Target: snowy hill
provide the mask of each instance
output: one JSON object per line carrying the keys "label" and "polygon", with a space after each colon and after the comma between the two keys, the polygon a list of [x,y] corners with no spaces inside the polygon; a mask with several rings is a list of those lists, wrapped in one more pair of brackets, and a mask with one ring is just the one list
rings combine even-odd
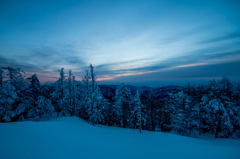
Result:
{"label": "snowy hill", "polygon": [[61,117],[50,121],[36,122],[31,121],[8,123],[0,123],[0,159],[51,159],[55,158],[60,159],[68,159],[72,158],[87,159],[103,159],[142,159],[157,158],[161,159],[170,158],[177,159],[175,158],[194,159],[198,158],[211,159],[240,159],[240,140],[228,139],[197,139],[166,133],[144,131],[141,135],[138,130],[110,127],[99,125],[94,126],[79,118],[75,117]]}

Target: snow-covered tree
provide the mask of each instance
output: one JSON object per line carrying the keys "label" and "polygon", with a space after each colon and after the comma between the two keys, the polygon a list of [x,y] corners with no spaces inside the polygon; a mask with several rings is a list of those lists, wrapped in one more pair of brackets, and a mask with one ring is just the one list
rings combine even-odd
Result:
{"label": "snow-covered tree", "polygon": [[97,97],[98,99],[97,94],[98,96],[96,82],[96,78],[92,64],[90,64],[89,69],[90,73],[90,77],[89,77],[91,81],[91,83],[89,83],[88,90],[89,91],[87,96],[88,98],[88,105],[87,112],[89,117],[89,121],[94,124],[94,122],[93,117],[95,113],[93,112],[96,111],[94,108],[96,104],[95,102],[97,102]]}
{"label": "snow-covered tree", "polygon": [[27,88],[21,93],[20,99],[21,101],[21,105],[26,107],[26,111],[23,116],[23,118],[27,119],[32,118],[34,118],[39,115],[35,112],[36,107],[36,103],[38,99],[38,97],[43,95],[43,91],[38,78],[36,74],[34,74],[34,75],[26,79],[28,83],[29,83]]}
{"label": "snow-covered tree", "polygon": [[90,69],[90,73],[91,85],[92,90],[93,92],[96,84],[96,76],[94,72],[94,66],[93,68],[92,64],[90,64],[89,69]]}
{"label": "snow-covered tree", "polygon": [[103,106],[102,112],[104,119],[104,123],[102,123],[106,125],[113,126],[116,122],[113,120],[115,119],[114,116],[114,111],[113,107],[114,108],[112,104],[106,99],[104,97],[102,102]]}
{"label": "snow-covered tree", "polygon": [[[16,121],[21,116],[20,112],[23,111],[22,107],[18,107],[21,102],[20,100],[21,92],[25,89],[26,85],[26,83],[23,79],[23,71],[20,71],[22,70],[18,68],[6,67],[1,67],[1,72],[2,86],[0,86],[0,121],[6,121],[4,122],[12,121]],[[3,77],[8,77],[8,80],[3,81]]]}
{"label": "snow-covered tree", "polygon": [[96,88],[92,94],[90,95],[92,95],[91,100],[91,107],[92,105],[91,109],[88,110],[89,116],[89,122],[93,124],[93,125],[101,123],[104,123],[104,115],[103,117],[104,112],[103,112],[105,108],[106,101],[104,99],[100,89],[98,88],[100,87],[96,87]]}
{"label": "snow-covered tree", "polygon": [[231,135],[232,133],[233,126],[232,126],[230,118],[228,113],[224,105],[220,99],[212,99],[206,96],[204,96],[202,100],[202,104],[203,102],[205,112],[204,117],[205,123],[204,121],[205,132],[206,130],[212,133],[215,133],[215,137],[217,138]]}
{"label": "snow-covered tree", "polygon": [[33,93],[41,94],[42,92],[40,83],[38,78],[36,74],[34,74],[34,75],[28,78],[27,79],[27,80],[30,84],[30,88],[32,88]]}
{"label": "snow-covered tree", "polygon": [[6,83],[1,87],[0,98],[0,121],[7,122],[11,121],[13,119],[10,119],[16,115],[12,113],[13,107],[13,105],[17,98],[18,98],[15,87],[10,83]]}
{"label": "snow-covered tree", "polygon": [[189,131],[191,131],[190,120],[190,100],[188,96],[183,93],[185,92],[182,91],[180,92],[175,94],[171,94],[168,100],[170,108],[170,122],[172,126],[172,130],[182,135],[189,135]]}
{"label": "snow-covered tree", "polygon": [[115,104],[115,108],[116,112],[115,112],[119,121],[120,121],[120,126],[123,126],[125,128],[127,125],[127,120],[129,117],[129,107],[131,100],[131,92],[126,86],[123,82],[120,87],[116,90]]}
{"label": "snow-covered tree", "polygon": [[227,97],[231,99],[232,97],[233,90],[233,86],[229,79],[225,77],[221,79],[219,83],[220,86],[219,87],[222,97],[223,96]]}
{"label": "snow-covered tree", "polygon": [[37,120],[41,120],[48,119],[52,116],[52,114],[54,111],[54,107],[52,105],[51,100],[48,99],[42,96],[39,96],[37,101],[36,103],[37,105],[35,109],[37,116]]}
{"label": "snow-covered tree", "polygon": [[[91,63],[89,67],[90,73],[90,78],[91,82],[89,86],[85,87],[88,88],[87,99],[87,109],[88,117],[89,117],[88,121],[93,124],[101,123],[105,122],[102,120],[104,120],[103,111],[105,106],[104,104],[105,102],[101,91],[96,82],[96,76],[94,72],[94,68]],[[86,85],[87,83],[89,84],[88,80],[86,78]]]}
{"label": "snow-covered tree", "polygon": [[83,83],[81,87],[78,90],[79,108],[77,110],[77,115],[86,120],[88,120],[89,117],[87,111],[90,106],[90,84],[89,79],[90,79],[89,75],[89,71],[87,69],[85,75],[82,79],[82,83]]}
{"label": "snow-covered tree", "polygon": [[133,117],[137,119],[136,124],[138,126],[140,134],[142,130],[142,125],[145,124],[146,120],[143,113],[143,109],[144,107],[140,99],[140,95],[138,89],[137,92],[133,100],[133,104],[134,108],[132,112],[132,115],[135,116]]}
{"label": "snow-covered tree", "polygon": [[56,113],[57,111],[57,116],[59,116],[60,112],[62,112],[64,116],[65,115],[66,115],[67,108],[66,97],[67,99],[66,95],[67,97],[66,90],[66,84],[67,86],[65,79],[64,67],[63,69],[62,67],[60,71],[59,69],[59,78],[57,82],[55,84],[56,88],[54,94],[53,92],[51,99],[52,97],[53,105],[54,106]]}
{"label": "snow-covered tree", "polygon": [[74,112],[73,108],[74,110],[73,105],[73,91],[72,76],[73,78],[72,73],[72,72],[73,71],[69,70],[68,80],[68,84],[67,88],[68,87],[67,93],[66,97],[67,95],[67,102],[68,100],[67,104],[68,102],[67,107],[68,111],[71,113],[71,117],[74,113]]}
{"label": "snow-covered tree", "polygon": [[155,129],[157,125],[157,118],[158,118],[160,122],[158,123],[161,124],[162,124],[162,120],[160,120],[160,115],[158,115],[160,112],[159,108],[158,107],[158,106],[160,103],[156,98],[154,93],[152,89],[149,94],[150,94],[148,98],[147,98],[145,102],[145,106],[147,107],[148,115],[149,130],[154,131],[155,131]]}
{"label": "snow-covered tree", "polygon": [[73,110],[72,108],[72,113],[74,116],[76,112],[76,108],[77,96],[77,88],[76,83],[75,76],[73,76],[72,91],[73,96],[71,97],[73,98],[72,100]]}
{"label": "snow-covered tree", "polygon": [[22,79],[23,79],[24,73],[25,75],[24,70],[23,72],[20,68],[6,67],[7,68],[3,68],[7,71],[6,75],[8,76],[10,83],[15,84],[17,80]]}

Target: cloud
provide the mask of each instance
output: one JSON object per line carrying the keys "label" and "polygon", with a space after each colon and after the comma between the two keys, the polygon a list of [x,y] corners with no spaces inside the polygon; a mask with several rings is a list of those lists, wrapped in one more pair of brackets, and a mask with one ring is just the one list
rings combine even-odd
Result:
{"label": "cloud", "polygon": [[[193,83],[205,83],[207,84],[209,80],[215,79],[219,79],[223,77],[229,77],[231,81],[235,82],[239,82],[240,78],[240,70],[237,68],[240,68],[240,61],[234,61],[236,62],[231,62],[221,63],[215,64],[203,65],[188,67],[181,67],[173,69],[166,71],[155,72],[144,74],[132,76],[124,76],[117,78],[114,79],[110,81],[111,84],[118,84],[122,82],[124,82],[128,84],[142,85],[146,85],[155,87],[157,86],[175,84],[179,85],[180,84],[184,85],[185,84],[189,81]],[[100,81],[100,83],[105,83],[101,81]],[[110,82],[108,80],[107,83],[109,83]]]}
{"label": "cloud", "polygon": [[24,71],[39,71],[45,68],[45,66],[38,66],[30,64],[23,62],[19,62],[13,59],[11,59],[0,56],[0,60],[1,66],[12,66],[10,67],[20,68]]}
{"label": "cloud", "polygon": [[240,33],[238,31],[237,33],[227,34],[229,35],[224,35],[212,38],[205,40],[200,41],[199,44],[204,44],[213,43],[220,42],[228,40],[234,40],[238,39],[239,41],[240,37]]}
{"label": "cloud", "polygon": [[107,67],[107,69],[117,65],[123,65],[137,62],[142,61],[146,61],[146,59],[138,59],[134,60],[126,61],[118,62],[103,64],[95,66],[97,69],[106,69]]}
{"label": "cloud", "polygon": [[[81,58],[81,53],[79,56],[79,52],[75,51],[73,46],[65,44],[59,46],[59,45],[52,47],[49,46],[45,43],[41,43],[37,45],[38,46],[31,44],[33,45],[28,45],[27,49],[25,49],[24,53],[21,54],[17,53],[8,55],[7,53],[2,56],[0,56],[0,60],[1,66],[9,66],[21,68],[23,71],[27,72],[27,76],[34,74],[40,75],[39,77],[45,79],[55,77],[58,73],[58,69],[65,67],[65,70],[72,69],[77,72],[79,70],[86,64]],[[43,76],[47,74],[46,78]],[[54,79],[50,79],[48,80],[52,80]]]}
{"label": "cloud", "polygon": [[[223,62],[231,60],[239,60],[240,58],[240,50],[238,51],[234,51],[220,52],[212,54],[208,52],[208,51],[204,49],[199,49],[201,50],[196,50],[195,52],[191,52],[191,55],[187,55],[171,58],[168,59],[163,61],[159,61],[159,62],[147,67],[142,67],[125,69],[113,70],[110,69],[113,64],[105,65],[104,66],[105,71],[99,70],[100,75],[101,74],[122,74],[131,73],[144,72],[153,71],[175,67],[183,66],[185,65],[194,66],[194,64],[210,63]],[[121,63],[117,63],[114,65],[123,64]]]}

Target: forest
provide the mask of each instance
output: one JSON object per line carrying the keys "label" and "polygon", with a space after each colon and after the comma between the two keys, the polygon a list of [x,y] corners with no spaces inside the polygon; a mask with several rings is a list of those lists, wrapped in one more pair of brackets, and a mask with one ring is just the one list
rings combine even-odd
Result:
{"label": "forest", "polygon": [[240,138],[240,86],[236,84],[232,84],[228,78],[224,77],[219,80],[211,80],[208,85],[196,85],[188,83],[184,86],[173,86],[161,87],[156,89],[144,87],[135,87],[122,84],[118,86],[106,85],[98,85],[94,68],[91,63],[81,81],[77,81],[71,70],[65,73],[63,68],[59,70],[59,77],[57,82],[41,84],[36,74],[26,78],[24,71],[19,68],[7,67],[1,67],[0,72],[0,122],[11,122],[29,120],[39,121],[42,120],[48,120],[53,117],[66,116],[76,116],[85,120],[90,124],[100,124],[104,125],[135,129],[139,129],[140,134],[144,130],[176,133],[184,136],[197,137],[206,134],[211,134],[216,138]]}

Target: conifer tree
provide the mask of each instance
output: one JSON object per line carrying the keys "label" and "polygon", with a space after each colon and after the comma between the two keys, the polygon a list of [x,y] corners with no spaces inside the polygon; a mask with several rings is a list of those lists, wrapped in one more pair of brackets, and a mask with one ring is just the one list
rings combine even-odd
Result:
{"label": "conifer tree", "polygon": [[48,99],[42,96],[39,96],[37,101],[36,104],[37,105],[35,109],[36,115],[37,113],[36,117],[37,115],[37,120],[41,120],[48,119],[51,117],[54,110],[54,107],[52,105],[51,100]]}
{"label": "conifer tree", "polygon": [[17,99],[18,98],[15,87],[10,83],[5,83],[1,89],[0,98],[0,121],[7,122],[11,121],[15,114],[12,114],[13,109],[13,105]]}
{"label": "conifer tree", "polygon": [[80,106],[78,114],[80,114],[78,115],[84,119],[88,120],[89,118],[88,112],[87,111],[89,110],[90,106],[90,84],[89,79],[90,79],[89,75],[89,71],[87,70],[86,69],[86,73],[85,75],[82,79],[83,84],[83,88],[80,92],[79,95],[79,99],[82,101]]}
{"label": "conifer tree", "polygon": [[190,129],[189,125],[190,119],[189,120],[190,112],[189,105],[190,101],[187,95],[184,94],[182,90],[181,92],[174,94],[171,95],[169,99],[170,109],[170,115],[171,119],[170,119],[173,131],[178,133],[182,135],[188,135],[189,127]]}
{"label": "conifer tree", "polygon": [[140,95],[138,89],[137,92],[134,98],[134,110],[132,111],[133,115],[134,113],[137,119],[137,123],[139,130],[140,134],[142,130],[142,126],[145,122],[146,121],[143,114],[143,107],[144,107],[140,99]]}
{"label": "conifer tree", "polygon": [[77,93],[76,89],[76,85],[75,76],[73,76],[73,85],[72,83],[73,87],[72,85],[73,99],[73,115],[75,115],[76,111],[76,103],[77,99],[76,94]]}
{"label": "conifer tree", "polygon": [[52,95],[53,104],[56,112],[57,112],[57,117],[59,117],[60,112],[63,112],[63,115],[65,115],[66,109],[66,100],[65,102],[66,96],[65,98],[66,93],[65,88],[66,88],[65,81],[65,77],[64,68],[60,68],[62,69],[57,71],[59,71],[59,78],[57,82],[55,83],[56,89],[54,93]]}
{"label": "conifer tree", "polygon": [[90,77],[91,81],[89,93],[89,101],[88,110],[87,110],[89,118],[88,121],[93,124],[101,123],[105,122],[102,120],[104,119],[103,112],[105,106],[104,103],[104,99],[101,91],[96,82],[96,76],[94,72],[94,68],[91,63],[89,67],[90,71]]}
{"label": "conifer tree", "polygon": [[127,125],[127,120],[129,113],[129,106],[131,99],[131,92],[126,86],[123,82],[120,87],[116,90],[115,104],[116,110],[116,114],[118,118],[118,119],[120,122],[120,126],[123,126],[125,128]]}

